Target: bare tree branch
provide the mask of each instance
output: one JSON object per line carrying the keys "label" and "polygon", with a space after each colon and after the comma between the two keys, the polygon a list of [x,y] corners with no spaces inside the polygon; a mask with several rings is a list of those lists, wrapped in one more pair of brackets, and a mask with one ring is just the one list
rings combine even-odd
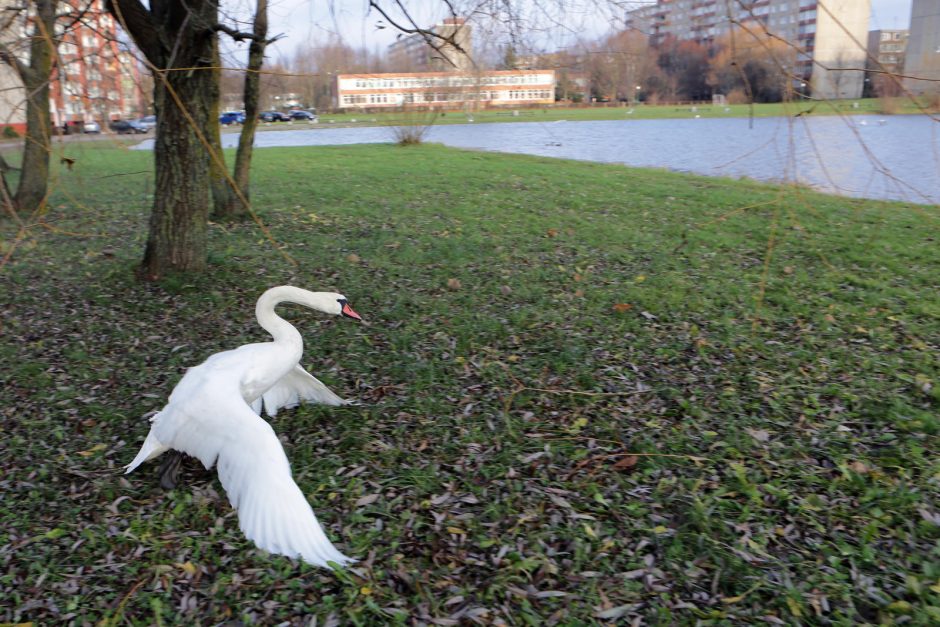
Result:
{"label": "bare tree branch", "polygon": [[27,77],[31,71],[30,67],[16,56],[5,44],[0,44],[0,60],[14,69],[20,78],[25,82]]}
{"label": "bare tree branch", "polygon": [[[395,0],[395,4],[404,16],[410,26],[404,24],[392,18],[386,10],[375,0],[369,0],[369,9],[373,8],[382,15],[385,20],[395,28],[403,33],[421,36],[430,47],[441,55],[441,58],[456,67],[456,63],[442,48],[449,47],[456,51],[469,57],[469,53],[457,41],[457,37],[460,32],[460,25],[449,34],[438,33],[433,30],[419,27],[416,21],[411,15],[408,10],[400,0]],[[445,0],[453,18],[457,18],[456,9],[450,2]]]}

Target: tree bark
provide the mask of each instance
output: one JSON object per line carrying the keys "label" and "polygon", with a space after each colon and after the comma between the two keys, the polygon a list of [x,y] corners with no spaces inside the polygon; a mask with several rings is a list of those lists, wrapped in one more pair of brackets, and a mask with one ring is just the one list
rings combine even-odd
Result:
{"label": "tree bark", "polygon": [[13,201],[13,209],[20,213],[35,213],[43,207],[47,197],[50,158],[51,120],[49,104],[50,89],[49,85],[56,45],[54,38],[56,17],[57,0],[35,0],[36,13],[30,40],[30,56],[28,65],[18,60],[5,47],[0,53],[3,61],[11,65],[20,77],[26,91],[26,133],[19,181]]}
{"label": "tree bark", "polygon": [[220,100],[221,58],[219,53],[218,34],[214,37],[213,66],[213,89],[209,117],[210,122],[207,131],[210,147],[215,157],[210,157],[209,166],[209,173],[212,201],[212,217],[219,219],[229,219],[233,216],[228,215],[229,208],[238,200],[229,180],[226,163],[221,141],[221,127],[218,122],[220,113]]}
{"label": "tree bark", "polygon": [[250,43],[247,70],[245,74],[243,95],[245,108],[245,121],[239,138],[233,178],[241,196],[233,193],[222,215],[230,219],[243,218],[249,216],[249,209],[242,200],[250,201],[250,169],[253,152],[253,143],[258,122],[260,91],[260,71],[263,65],[268,26],[267,13],[267,0],[257,0],[253,29],[253,37]]}
{"label": "tree bark", "polygon": [[141,269],[145,278],[155,280],[171,272],[199,272],[207,267],[207,226],[209,203],[209,160],[204,129],[218,122],[210,120],[214,75],[211,69],[216,34],[213,29],[218,17],[218,0],[151,0],[149,10],[137,0],[109,0],[109,8],[148,59],[154,72],[154,99],[157,121],[154,155],[156,186],[147,243]]}

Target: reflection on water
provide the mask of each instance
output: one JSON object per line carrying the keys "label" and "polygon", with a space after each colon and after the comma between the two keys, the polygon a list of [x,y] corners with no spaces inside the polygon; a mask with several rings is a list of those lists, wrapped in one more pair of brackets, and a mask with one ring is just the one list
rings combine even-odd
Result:
{"label": "reflection on water", "polygon": [[[892,199],[924,203],[940,203],[940,124],[924,116],[858,116],[848,117],[760,118],[750,127],[747,119],[688,119],[526,123],[471,124],[433,127],[426,140],[451,146],[668,169],[717,176],[747,177],[773,181],[796,181],[824,191],[860,197]],[[325,128],[258,133],[256,140],[257,147],[389,143],[395,140],[391,128],[372,127],[364,128]],[[223,135],[225,147],[237,146],[237,135]],[[152,147],[152,140],[141,145],[142,149]]]}

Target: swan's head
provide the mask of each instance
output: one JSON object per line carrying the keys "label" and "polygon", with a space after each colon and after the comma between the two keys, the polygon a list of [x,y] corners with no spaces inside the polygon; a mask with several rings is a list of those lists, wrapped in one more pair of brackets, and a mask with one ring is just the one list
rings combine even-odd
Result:
{"label": "swan's head", "polygon": [[264,321],[274,315],[274,308],[280,303],[287,302],[299,304],[324,313],[351,318],[361,322],[361,317],[350,307],[345,296],[339,293],[327,292],[314,292],[291,286],[278,286],[268,289],[259,299],[256,306],[256,314],[263,328],[267,328]]}
{"label": "swan's head", "polygon": [[340,294],[333,294],[338,308],[335,315],[342,315],[340,316],[351,318],[358,321],[361,321],[361,317],[350,307],[346,298]]}

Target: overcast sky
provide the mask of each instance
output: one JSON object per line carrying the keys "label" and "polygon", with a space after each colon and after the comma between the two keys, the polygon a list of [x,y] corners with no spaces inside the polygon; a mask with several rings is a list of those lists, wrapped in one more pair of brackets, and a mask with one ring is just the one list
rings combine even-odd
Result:
{"label": "overcast sky", "polygon": [[[349,45],[372,50],[382,50],[394,40],[397,31],[391,28],[381,28],[381,17],[374,13],[366,17],[367,0],[269,0],[270,35],[283,33],[287,37],[276,44],[271,56],[276,60],[279,55],[291,55],[296,47],[306,42],[313,44],[325,41],[331,33],[338,33]],[[573,11],[567,18],[565,26],[548,40],[547,46],[563,47],[578,35],[592,37],[602,34],[606,20],[598,14],[598,6],[608,7],[612,5],[599,0],[571,0],[565,4]],[[908,28],[912,0],[872,0],[871,29]],[[406,4],[425,8],[425,16],[429,21],[428,26],[445,15],[445,4],[438,0],[425,0]],[[596,33],[591,33],[592,23]]]}
{"label": "overcast sky", "polygon": [[912,0],[872,0],[872,5],[871,30],[884,29],[892,29],[896,28],[903,29],[909,28]]}

